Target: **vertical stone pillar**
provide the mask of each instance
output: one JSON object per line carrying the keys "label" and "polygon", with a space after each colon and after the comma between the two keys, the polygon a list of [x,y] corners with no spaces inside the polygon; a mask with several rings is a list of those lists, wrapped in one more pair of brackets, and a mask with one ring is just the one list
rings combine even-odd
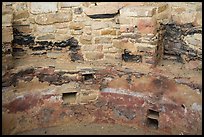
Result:
{"label": "vertical stone pillar", "polygon": [[10,5],[6,5],[4,2],[2,5],[2,52],[5,53],[10,53],[12,52],[12,48],[13,32],[12,24],[13,16],[13,11],[11,6]]}

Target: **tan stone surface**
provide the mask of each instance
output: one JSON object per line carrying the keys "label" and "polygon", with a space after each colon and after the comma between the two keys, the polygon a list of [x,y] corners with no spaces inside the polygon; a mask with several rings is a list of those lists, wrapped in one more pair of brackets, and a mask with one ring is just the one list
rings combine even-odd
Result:
{"label": "tan stone surface", "polygon": [[70,22],[69,28],[71,29],[78,30],[82,30],[80,29],[84,28],[84,24],[80,22]]}
{"label": "tan stone surface", "polygon": [[35,22],[38,24],[43,25],[47,25],[57,23],[67,22],[71,21],[72,17],[72,15],[70,11],[68,12],[61,12],[55,13],[43,14],[39,15],[35,18]]}
{"label": "tan stone surface", "polygon": [[16,20],[24,18],[28,18],[29,16],[29,11],[27,10],[23,11],[22,11],[14,13],[14,18],[13,16],[14,20]]}
{"label": "tan stone surface", "polygon": [[116,30],[112,29],[103,29],[105,30],[101,30],[101,35],[116,35]]}
{"label": "tan stone surface", "polygon": [[11,14],[4,14],[6,15],[2,15],[2,26],[12,26],[13,15]]}
{"label": "tan stone surface", "polygon": [[46,35],[39,36],[38,35],[37,40],[48,40],[55,39],[55,35],[53,34],[44,34]]}
{"label": "tan stone surface", "polygon": [[102,59],[104,56],[104,54],[100,52],[86,52],[85,55],[86,59],[91,60],[95,60]]}
{"label": "tan stone surface", "polygon": [[152,6],[127,6],[123,8],[120,10],[120,15],[122,16],[133,17],[131,16],[136,17],[150,17],[154,15],[156,11],[156,8]]}
{"label": "tan stone surface", "polygon": [[2,42],[11,42],[13,39],[13,31],[12,27],[2,27]]}
{"label": "tan stone surface", "polygon": [[104,14],[116,14],[118,11],[120,7],[118,6],[120,6],[118,2],[114,2],[116,3],[112,2],[108,3],[103,2],[97,5],[98,6],[93,5],[87,8],[86,7],[84,11],[85,13],[85,14],[89,15]]}
{"label": "tan stone surface", "polygon": [[52,12],[56,12],[58,10],[57,7],[57,2],[31,2],[30,5],[31,10],[30,10],[32,14],[47,13]]}

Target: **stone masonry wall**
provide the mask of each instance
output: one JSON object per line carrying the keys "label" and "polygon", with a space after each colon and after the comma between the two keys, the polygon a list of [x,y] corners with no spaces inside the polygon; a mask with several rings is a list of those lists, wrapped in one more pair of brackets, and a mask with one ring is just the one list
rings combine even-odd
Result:
{"label": "stone masonry wall", "polygon": [[[114,63],[118,63],[125,59],[126,55],[132,57],[131,61],[139,63],[155,64],[157,62],[159,45],[158,42],[158,31],[160,27],[160,23],[166,24],[171,23],[181,24],[192,23],[196,26],[202,26],[202,10],[201,3],[190,2],[178,3],[162,2],[158,3],[154,2],[99,2],[53,2],[49,3],[39,2],[8,2],[3,4],[13,8],[12,15],[8,14],[12,12],[3,12],[3,21],[6,16],[10,17],[2,23],[3,35],[8,35],[12,36],[12,34],[6,34],[12,31],[4,31],[5,27],[11,30],[11,21],[13,21],[13,27],[24,33],[29,34],[35,37],[35,41],[47,41],[58,42],[69,39],[73,37],[79,41],[79,43],[83,57],[86,61],[103,60],[107,60]],[[12,41],[12,39],[7,40],[3,37],[3,42]],[[124,54],[124,58],[120,55]],[[9,8],[5,9],[9,11]]]}
{"label": "stone masonry wall", "polygon": [[2,7],[2,52],[4,53],[8,53],[12,52],[11,44],[13,39],[13,31],[12,27],[13,15],[13,11],[11,7],[11,5],[7,4],[9,5],[3,4]]}

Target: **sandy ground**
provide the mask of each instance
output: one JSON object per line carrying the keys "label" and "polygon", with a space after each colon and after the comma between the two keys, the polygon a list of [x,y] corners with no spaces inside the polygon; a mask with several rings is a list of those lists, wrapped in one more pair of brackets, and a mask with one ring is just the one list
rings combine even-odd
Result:
{"label": "sandy ground", "polygon": [[94,123],[90,124],[76,124],[72,125],[68,124],[55,127],[52,127],[35,129],[31,131],[23,132],[16,135],[151,135],[166,134],[164,133],[159,132],[156,130],[149,130],[147,131],[141,128],[130,127],[122,125],[114,124],[115,125],[109,124],[99,124]]}

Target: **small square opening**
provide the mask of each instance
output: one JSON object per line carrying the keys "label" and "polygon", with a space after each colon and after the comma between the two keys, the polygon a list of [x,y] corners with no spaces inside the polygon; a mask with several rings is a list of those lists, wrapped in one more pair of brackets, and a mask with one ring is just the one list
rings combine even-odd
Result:
{"label": "small square opening", "polygon": [[148,109],[147,116],[150,117],[154,117],[156,119],[160,118],[159,117],[159,112],[151,109]]}
{"label": "small square opening", "polygon": [[63,93],[62,96],[63,104],[72,104],[76,102],[76,96],[77,92],[70,92],[66,93]]}
{"label": "small square opening", "polygon": [[158,125],[159,123],[157,119],[147,118],[147,126],[154,129],[158,129]]}
{"label": "small square opening", "polygon": [[158,122],[159,116],[159,112],[151,109],[148,109],[147,114],[147,126],[154,129],[158,129],[158,128],[159,120]]}
{"label": "small square opening", "polygon": [[92,74],[84,74],[82,75],[83,77],[84,81],[93,80],[94,79],[94,75]]}

